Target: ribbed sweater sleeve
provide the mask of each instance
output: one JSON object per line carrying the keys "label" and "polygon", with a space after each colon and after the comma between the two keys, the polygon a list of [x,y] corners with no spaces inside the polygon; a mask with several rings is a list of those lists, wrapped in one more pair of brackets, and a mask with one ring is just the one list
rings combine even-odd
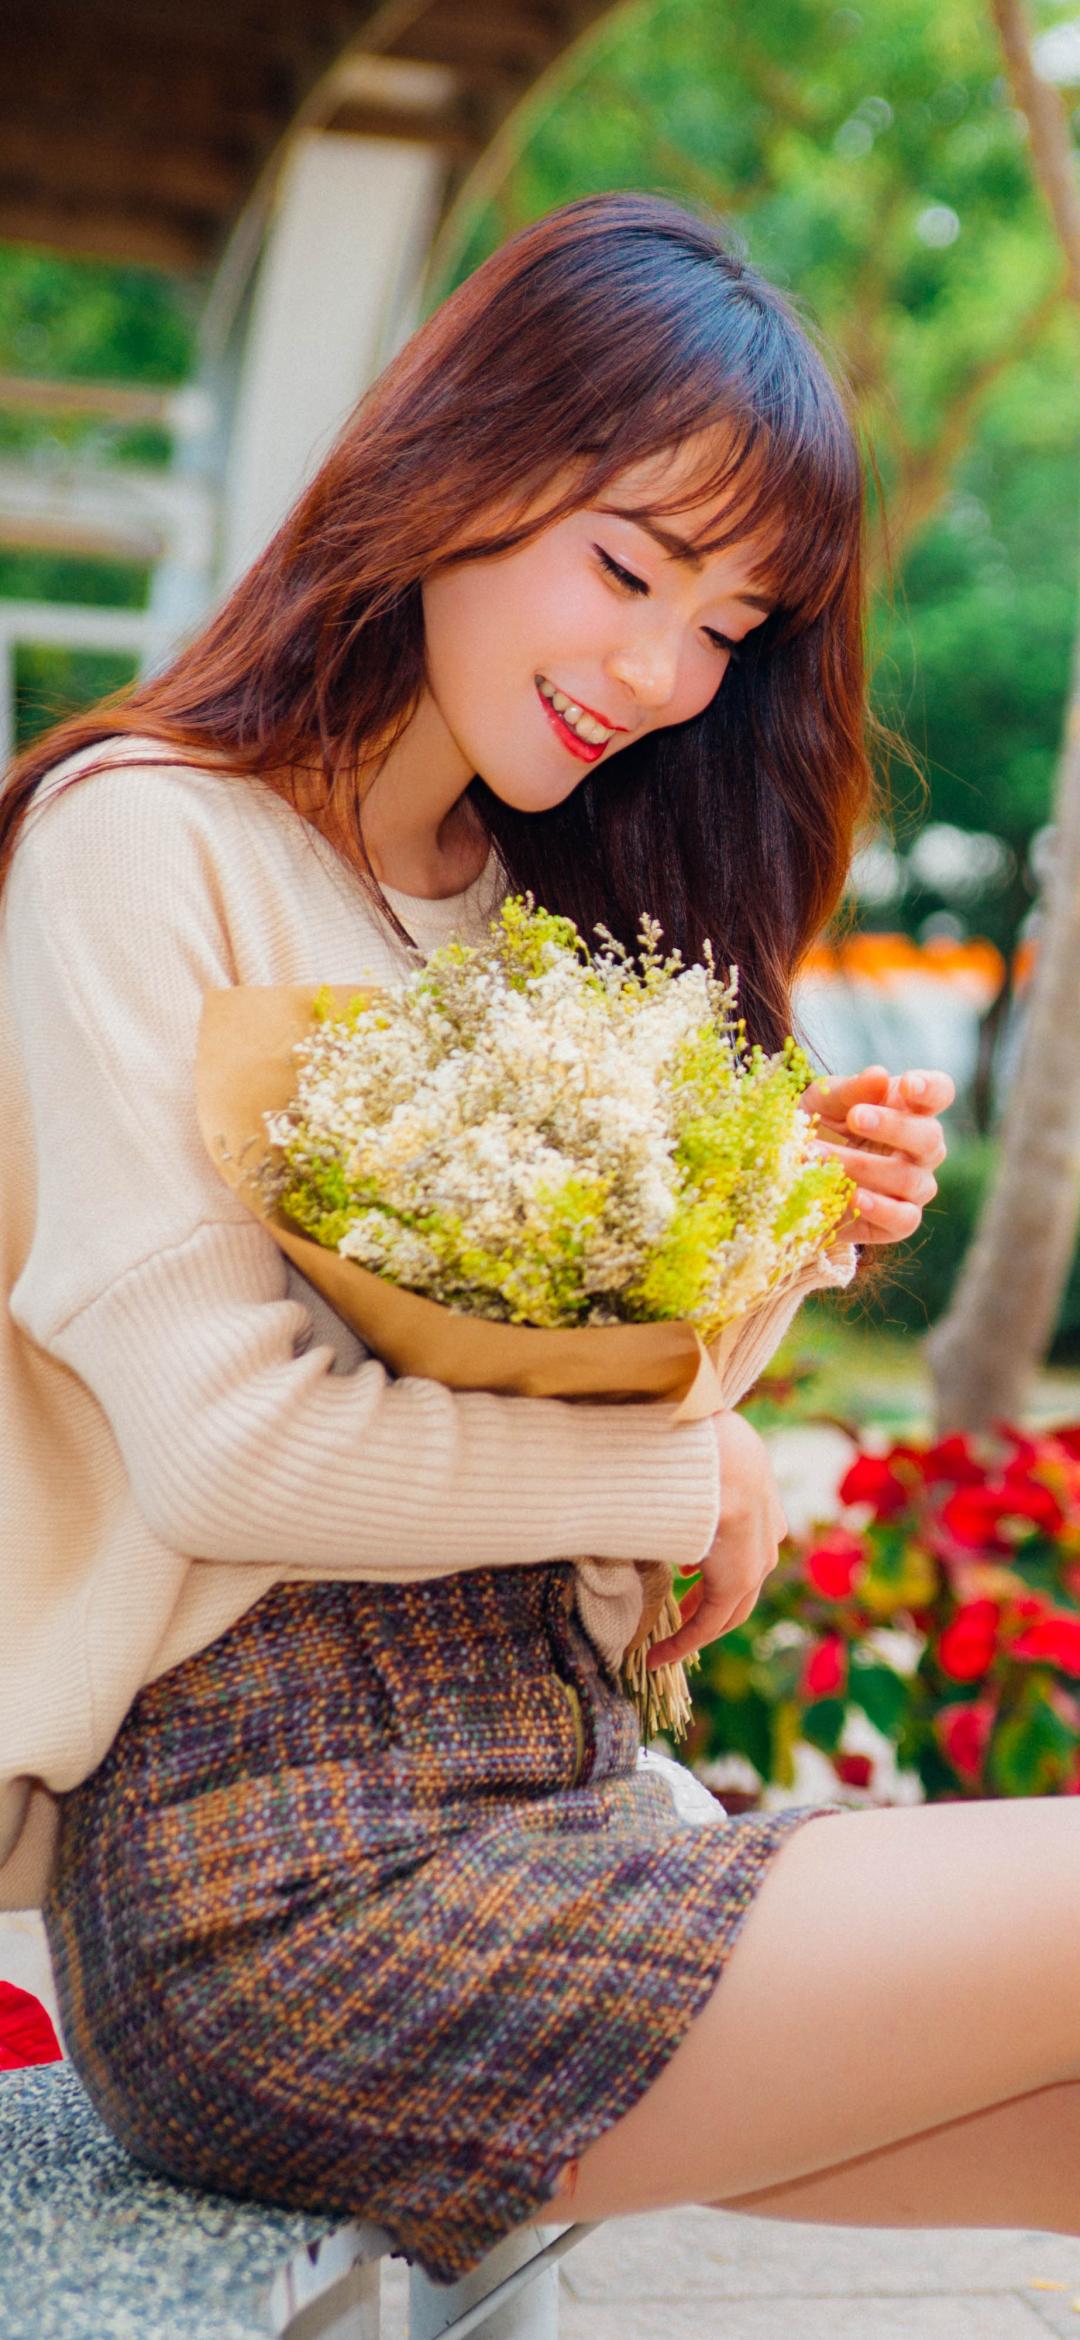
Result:
{"label": "ribbed sweater sleeve", "polygon": [[331,1375],[325,1348],[296,1357],[292,1345],[305,1326],[302,1306],[283,1298],[278,1257],[257,1225],[246,1229],[207,1228],[123,1278],[55,1336],[53,1349],[89,1383],[110,1417],[141,1509],[162,1540],[202,1559],[271,1561],[366,1577],[409,1576],[580,1555],[697,1560],[710,1540],[717,1508],[715,1442],[708,1424],[687,1436],[666,1407],[581,1407],[549,1401],[455,1394],[422,1378],[392,1381],[374,1360],[347,1374]]}
{"label": "ribbed sweater sleeve", "polygon": [[296,1353],[309,1328],[303,1307],[288,1299],[282,1255],[213,1172],[194,1122],[193,1073],[199,1013],[206,988],[247,978],[230,911],[230,890],[251,891],[251,875],[211,850],[205,831],[128,774],[84,782],[43,816],[19,851],[7,913],[38,1176],[36,1231],[12,1307],[31,1336],[80,1376],[108,1416],[142,1513],[165,1544],[201,1559],[277,1563],[318,1573],[411,1576],[593,1553],[606,1559],[657,1558],[690,1567],[710,1545],[719,1506],[715,1441],[709,1424],[676,1425],[668,1407],[581,1406],[451,1393],[425,1380],[392,1381],[375,1361],[339,1374],[326,1347]]}

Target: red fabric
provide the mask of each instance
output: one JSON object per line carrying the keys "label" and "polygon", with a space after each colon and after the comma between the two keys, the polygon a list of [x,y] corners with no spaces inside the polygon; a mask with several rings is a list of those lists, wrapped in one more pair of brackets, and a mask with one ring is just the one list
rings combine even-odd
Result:
{"label": "red fabric", "polygon": [[0,1981],[0,2071],[62,2060],[62,2051],[48,2013],[39,2000],[30,1993],[4,1981]]}

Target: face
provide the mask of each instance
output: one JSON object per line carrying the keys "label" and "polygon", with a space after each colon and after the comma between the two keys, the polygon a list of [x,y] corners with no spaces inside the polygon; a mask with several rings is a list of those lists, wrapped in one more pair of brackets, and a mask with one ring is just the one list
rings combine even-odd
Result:
{"label": "face", "polygon": [[765,549],[752,539],[699,558],[688,547],[717,520],[716,507],[690,506],[647,525],[626,517],[629,510],[668,504],[701,467],[700,449],[622,473],[597,506],[573,512],[507,555],[462,562],[435,575],[423,587],[429,689],[433,707],[469,773],[478,772],[498,796],[522,811],[540,811],[565,799],[591,766],[611,759],[646,732],[688,721],[709,705],[746,636],[762,623],[771,604],[759,577]]}

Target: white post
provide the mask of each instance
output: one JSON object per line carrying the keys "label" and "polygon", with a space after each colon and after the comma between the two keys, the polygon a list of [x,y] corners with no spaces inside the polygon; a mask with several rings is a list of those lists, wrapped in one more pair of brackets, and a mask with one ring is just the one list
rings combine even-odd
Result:
{"label": "white post", "polygon": [[15,668],[14,643],[8,634],[0,633],[0,773],[15,753],[16,737]]}
{"label": "white post", "polygon": [[[473,2307],[534,2257],[546,2239],[542,2231],[527,2229],[507,2237],[464,2279],[451,2287],[432,2284],[416,2267],[410,2271],[409,2340],[436,2340]],[[473,2328],[473,2340],[558,2340],[558,2266],[552,2263],[544,2267],[529,2284]]]}
{"label": "white post", "polygon": [[303,485],[312,475],[356,400],[411,330],[420,280],[447,165],[437,146],[311,131],[298,136],[285,171],[257,282],[240,379],[225,493],[222,584],[229,586],[268,541]]}

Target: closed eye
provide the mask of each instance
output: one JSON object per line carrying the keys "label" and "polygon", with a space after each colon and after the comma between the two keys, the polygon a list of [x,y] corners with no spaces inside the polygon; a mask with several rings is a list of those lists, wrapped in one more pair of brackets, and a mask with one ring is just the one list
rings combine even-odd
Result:
{"label": "closed eye", "polygon": [[623,567],[598,544],[594,544],[593,548],[604,571],[624,590],[636,596],[648,596],[650,589],[648,582]]}
{"label": "closed eye", "polygon": [[725,635],[710,628],[702,629],[711,643],[719,649],[727,653],[731,660],[736,661],[740,658],[740,644]]}

